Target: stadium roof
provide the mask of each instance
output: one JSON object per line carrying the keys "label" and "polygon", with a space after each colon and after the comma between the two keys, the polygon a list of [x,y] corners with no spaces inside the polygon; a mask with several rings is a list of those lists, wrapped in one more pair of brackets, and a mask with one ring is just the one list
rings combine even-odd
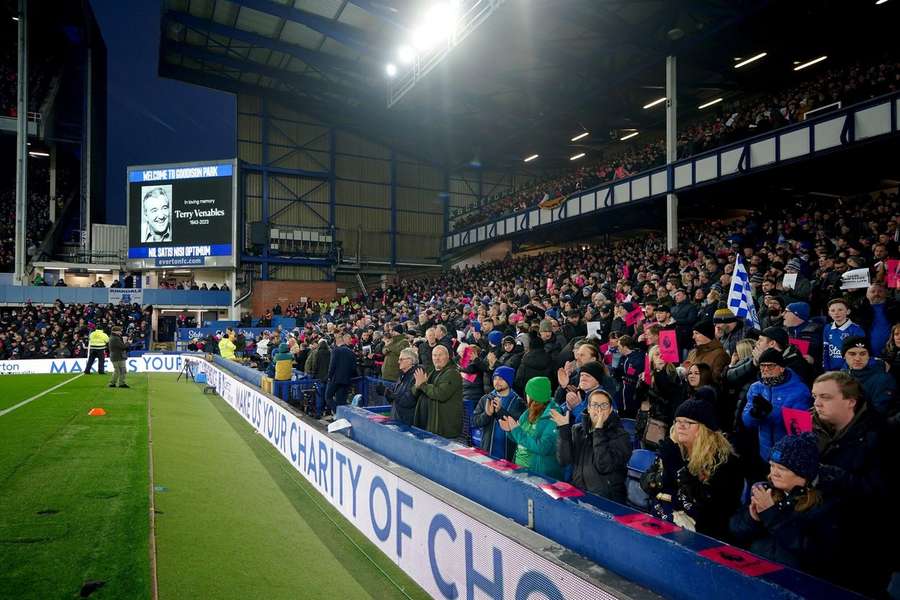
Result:
{"label": "stadium roof", "polygon": [[[874,0],[786,2],[755,0],[508,0],[397,105],[387,109],[385,64],[396,59],[396,49],[408,40],[412,26],[428,3],[411,0],[162,0],[160,75],[230,91],[267,95],[333,125],[348,129],[407,153],[456,169],[476,162],[491,168],[521,167],[523,157],[538,152],[537,169],[563,166],[572,153],[601,149],[625,130],[661,130],[664,123],[664,104],[648,110],[641,107],[664,95],[666,55],[679,55],[679,110],[682,121],[697,116],[700,103],[798,80],[793,65],[822,55],[845,60],[894,38],[890,26],[898,1],[877,7]],[[740,69],[733,68],[737,61],[767,52],[765,59]],[[592,134],[574,143],[569,140],[584,130]]]}

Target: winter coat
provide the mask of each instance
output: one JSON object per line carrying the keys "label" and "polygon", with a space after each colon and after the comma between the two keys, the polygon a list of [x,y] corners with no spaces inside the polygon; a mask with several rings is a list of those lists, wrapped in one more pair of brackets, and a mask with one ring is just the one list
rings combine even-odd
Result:
{"label": "winter coat", "polygon": [[328,370],[328,385],[350,385],[353,378],[357,376],[357,363],[356,358],[351,349],[346,346],[336,346],[331,357]]}
{"label": "winter coat", "polygon": [[802,512],[795,511],[796,494],[803,488],[795,488],[772,507],[759,513],[760,521],[752,520],[747,506],[742,506],[730,520],[730,530],[734,541],[759,556],[822,577],[827,578],[838,564],[838,556],[841,540],[837,518],[839,506],[835,500],[824,496],[820,503]]}
{"label": "winter coat", "polygon": [[677,338],[679,349],[683,349],[690,348],[692,344],[692,338],[691,334],[693,325],[698,322],[699,315],[697,307],[689,299],[682,302],[673,304],[671,308],[671,318],[675,321]]}
{"label": "winter coat", "polygon": [[[729,521],[739,505],[744,481],[736,456],[732,455],[716,469],[710,478],[702,482],[688,470],[687,463],[682,456],[679,446],[668,437],[661,442],[657,459],[650,471],[642,479],[641,486],[651,499],[651,512],[664,520],[673,521],[673,511],[682,511],[695,520],[697,532],[719,539],[726,539]],[[671,501],[665,497],[661,498],[657,494],[667,494]]]}
{"label": "winter coat", "polygon": [[743,425],[742,415],[748,398],[747,393],[751,385],[759,379],[759,370],[752,357],[748,357],[731,366],[727,367],[723,374],[723,381],[725,390],[723,395],[735,401],[735,411],[724,421],[720,420],[720,426],[727,427],[729,423],[734,430]]}
{"label": "winter coat", "polygon": [[638,383],[642,378],[645,366],[645,355],[642,351],[635,349],[622,359],[616,369],[616,377],[622,381],[621,389],[615,396],[617,410],[627,417],[633,417],[637,410],[635,394]]}
{"label": "winter coat", "polygon": [[410,368],[405,373],[401,373],[399,379],[392,385],[386,386],[385,393],[385,397],[392,404],[391,413],[391,418],[402,422],[407,425],[413,425],[417,401],[413,391],[415,368]]}
{"label": "winter coat", "polygon": [[858,325],[848,320],[840,327],[836,327],[833,322],[825,326],[823,333],[823,369],[826,371],[835,371],[843,369],[847,366],[842,354],[842,347],[844,339],[848,337],[855,336],[866,337],[865,331]]}
{"label": "winter coat", "polygon": [[524,388],[528,381],[534,377],[545,376],[551,379],[551,382],[555,382],[556,378],[550,355],[545,352],[543,348],[538,348],[527,352],[523,355],[521,363],[517,371],[515,381],[513,386],[517,393],[524,398]]}
{"label": "winter coat", "polygon": [[482,429],[481,448],[496,458],[513,459],[515,454],[516,444],[509,435],[505,435],[505,448],[495,448],[495,436],[496,430],[499,426],[496,412],[489,416],[485,410],[486,403],[495,398],[500,398],[503,409],[517,420],[526,409],[526,403],[514,390],[510,390],[508,395],[504,398],[494,391],[484,395],[478,402],[472,416],[472,425]]}
{"label": "winter coat", "polygon": [[725,351],[729,356],[734,353],[738,342],[745,338],[746,332],[746,328],[743,322],[738,322],[736,327],[730,332],[725,334],[719,340]]}
{"label": "winter coat", "polygon": [[729,364],[731,360],[718,340],[713,340],[707,344],[697,345],[689,354],[686,360],[692,364],[706,364],[711,368],[714,381],[718,383],[721,379],[722,373]]}
{"label": "winter coat", "polygon": [[428,376],[428,380],[421,386],[415,389],[414,393],[417,399],[414,422],[415,426],[447,438],[455,438],[460,436],[462,432],[463,404],[462,387],[462,379],[455,365],[449,364],[440,371],[432,369]]}
{"label": "winter coat", "polygon": [[303,371],[307,376],[311,377],[316,378],[314,374],[316,367],[316,357],[318,353],[319,349],[318,344],[310,349],[305,360],[303,367]]}
{"label": "winter coat", "polygon": [[550,356],[551,362],[551,368],[554,370],[560,366],[561,366],[560,357],[562,350],[566,343],[566,340],[560,335],[554,333],[550,339],[544,343],[544,351]]}
{"label": "winter coat", "polygon": [[813,364],[820,368],[822,364],[822,325],[812,321],[808,321],[796,327],[790,328],[786,328],[790,338],[798,339],[809,342],[809,354],[813,359]]}
{"label": "winter coat", "polygon": [[883,363],[879,361],[871,361],[866,367],[860,370],[844,369],[861,384],[866,397],[866,402],[883,416],[887,417],[895,414],[898,410],[896,392],[896,383],[893,377],[885,371]]}
{"label": "winter coat", "polygon": [[[797,374],[786,368],[785,373],[787,377],[786,381],[776,386],[767,386],[760,380],[752,384],[748,390],[747,395],[748,400],[744,408],[742,419],[745,427],[758,429],[759,445],[759,452],[762,460],[767,464],[770,457],[772,447],[787,434],[782,414],[782,408],[791,408],[801,410],[808,410],[812,403],[810,390]],[[758,417],[750,415],[755,405],[754,401],[757,396],[761,396],[772,405],[771,411],[767,415]]]}
{"label": "winter coat", "polygon": [[382,367],[381,378],[390,381],[395,381],[400,377],[399,364],[399,357],[401,350],[409,347],[409,343],[405,336],[395,334],[383,348],[384,361]]}
{"label": "winter coat", "polygon": [[612,413],[600,429],[591,428],[585,423],[563,425],[558,428],[557,459],[560,465],[573,465],[572,474],[572,484],[579,488],[623,504],[627,502],[626,485],[627,467],[632,451],[632,444],[628,433],[623,427],[617,414]]}
{"label": "winter coat", "polygon": [[[430,346],[426,340],[419,343],[417,347],[419,355],[419,366],[426,370],[429,370],[433,368],[432,352],[435,346]],[[453,356],[452,349],[449,354]]]}
{"label": "winter coat", "polygon": [[508,366],[516,370],[518,369],[522,361],[524,349],[519,343],[515,344],[512,352],[504,352],[498,356],[497,362],[495,363],[494,368],[495,369],[501,366]]}
{"label": "winter coat", "polygon": [[[553,401],[558,405],[557,410],[563,414],[567,414],[569,410],[566,400],[566,395],[568,391],[575,391],[579,396],[581,402],[571,410],[573,424],[581,422],[585,411],[587,407],[587,398],[593,390],[584,391],[577,387],[580,376],[580,372],[576,369],[570,378],[569,384],[564,388],[559,386],[554,393]],[[611,376],[606,375],[600,383],[600,387],[606,391],[614,398],[616,397],[617,383]]]}
{"label": "winter coat", "polygon": [[315,355],[315,363],[313,367],[313,372],[308,374],[312,377],[318,380],[322,381],[326,380],[329,372],[331,359],[331,348],[326,344],[319,344],[318,348]]}
{"label": "winter coat", "polygon": [[108,344],[110,359],[113,362],[125,361],[127,357],[128,348],[120,334],[115,334],[110,335]]}
{"label": "winter coat", "polygon": [[507,434],[517,443],[517,449],[515,455],[515,463],[528,469],[532,473],[560,480],[563,476],[563,471],[557,460],[557,426],[550,416],[550,412],[553,408],[553,404],[548,402],[545,409],[533,424],[528,421],[528,411],[523,412],[519,419],[519,424]]}

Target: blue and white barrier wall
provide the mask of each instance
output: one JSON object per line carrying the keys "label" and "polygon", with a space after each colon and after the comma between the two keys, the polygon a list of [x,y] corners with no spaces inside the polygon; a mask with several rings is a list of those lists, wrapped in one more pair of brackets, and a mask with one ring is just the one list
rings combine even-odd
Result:
{"label": "blue and white barrier wall", "polygon": [[[768,561],[712,538],[691,532],[631,508],[591,494],[573,498],[553,498],[538,486],[554,481],[503,465],[488,466],[483,458],[458,444],[415,428],[411,428],[359,408],[342,405],[336,416],[350,420],[349,436],[360,444],[489,509],[522,525],[528,524],[530,511],[536,532],[637,584],[669,598],[687,599],[700,598],[860,598],[852,593],[782,565]],[[437,597],[454,598],[450,594]]]}
{"label": "blue and white barrier wall", "polygon": [[274,400],[216,365],[195,357],[185,357],[195,365],[195,372],[205,373],[219,395],[279,452],[336,509],[428,593],[436,598],[483,597],[514,600],[531,598],[596,600],[615,597],[587,577],[582,577],[455,508],[442,499],[412,484],[350,448],[342,435],[326,435],[300,419]]}
{"label": "blue and white barrier wall", "polygon": [[[87,358],[70,358],[66,359],[50,359],[6,360],[0,361],[0,375],[33,374],[73,374],[83,373],[87,362]],[[126,365],[127,373],[166,373],[179,372],[183,364],[183,357],[179,355],[146,353],[139,356],[126,358]],[[105,369],[108,373],[113,371],[112,361],[107,358],[105,364]]]}

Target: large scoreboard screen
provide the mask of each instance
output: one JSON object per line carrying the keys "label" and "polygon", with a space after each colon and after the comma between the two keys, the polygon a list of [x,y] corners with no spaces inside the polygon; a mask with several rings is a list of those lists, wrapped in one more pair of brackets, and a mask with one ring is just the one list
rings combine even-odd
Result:
{"label": "large scoreboard screen", "polygon": [[128,227],[128,268],[143,269],[181,267],[233,267],[236,263],[236,217],[237,175],[236,160],[194,163],[127,167]]}

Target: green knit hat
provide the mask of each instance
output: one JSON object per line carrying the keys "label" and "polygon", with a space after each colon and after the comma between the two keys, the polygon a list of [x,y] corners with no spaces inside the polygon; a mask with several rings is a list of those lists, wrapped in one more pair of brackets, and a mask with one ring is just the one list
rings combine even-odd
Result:
{"label": "green knit hat", "polygon": [[525,389],[526,396],[531,400],[540,404],[545,404],[549,402],[551,395],[551,381],[546,377],[540,376],[542,377],[534,377],[527,382]]}

